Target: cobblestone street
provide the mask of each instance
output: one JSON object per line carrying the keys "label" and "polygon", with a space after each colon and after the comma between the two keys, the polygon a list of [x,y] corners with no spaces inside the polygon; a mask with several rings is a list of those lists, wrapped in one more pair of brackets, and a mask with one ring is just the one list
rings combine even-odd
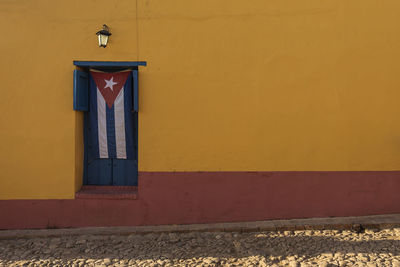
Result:
{"label": "cobblestone street", "polygon": [[314,230],[271,232],[251,232],[247,233],[225,232],[158,233],[157,234],[113,235],[104,236],[100,235],[87,235],[46,238],[39,238],[8,240],[0,240],[0,266],[400,266],[400,228],[379,230],[366,230],[362,233],[346,230],[332,230],[318,231]]}

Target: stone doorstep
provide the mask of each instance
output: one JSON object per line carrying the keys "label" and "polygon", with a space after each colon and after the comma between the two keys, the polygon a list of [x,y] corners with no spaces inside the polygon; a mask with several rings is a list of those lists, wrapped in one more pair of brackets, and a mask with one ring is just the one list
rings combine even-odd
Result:
{"label": "stone doorstep", "polygon": [[119,200],[123,199],[136,200],[138,197],[138,191],[137,186],[102,186],[84,185],[75,195],[75,199],[112,199]]}
{"label": "stone doorstep", "polygon": [[121,235],[140,234],[159,233],[182,232],[245,232],[268,231],[283,231],[306,230],[350,230],[371,229],[382,229],[400,227],[400,214],[390,214],[388,215],[379,215],[352,217],[311,218],[305,219],[277,220],[246,222],[223,223],[203,224],[169,225],[149,226],[133,226],[111,227],[90,227],[84,228],[25,230],[0,230],[0,239],[39,238],[84,235]]}

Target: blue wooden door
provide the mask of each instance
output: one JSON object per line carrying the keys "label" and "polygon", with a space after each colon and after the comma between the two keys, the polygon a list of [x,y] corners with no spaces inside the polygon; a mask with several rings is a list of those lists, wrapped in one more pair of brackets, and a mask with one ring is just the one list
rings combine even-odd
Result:
{"label": "blue wooden door", "polygon": [[[131,124],[133,129],[134,151],[134,159],[116,159],[112,158],[108,159],[107,158],[99,159],[88,159],[89,152],[92,148],[90,144],[92,143],[89,139],[92,135],[89,120],[89,115],[91,111],[87,109],[80,109],[85,112],[86,110],[84,120],[84,143],[85,147],[84,164],[84,185],[116,185],[120,186],[129,185],[137,186],[138,181],[137,148],[137,140],[138,113],[132,110],[133,114]],[[135,80],[131,83],[135,88],[137,85],[137,70],[135,76],[134,72],[131,78]],[[87,76],[83,74],[77,74],[77,78],[87,79]],[[133,94],[133,98],[137,97],[137,93]],[[83,81],[76,83],[82,85]],[[138,100],[132,99],[133,103]],[[77,90],[78,94],[81,91]],[[137,88],[134,90],[137,92]],[[133,90],[134,88],[129,89]]]}

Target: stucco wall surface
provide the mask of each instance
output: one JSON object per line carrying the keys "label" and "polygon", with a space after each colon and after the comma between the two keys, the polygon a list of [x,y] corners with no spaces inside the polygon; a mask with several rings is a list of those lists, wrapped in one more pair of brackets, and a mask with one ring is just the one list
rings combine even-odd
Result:
{"label": "stucco wall surface", "polygon": [[[0,4],[0,22],[2,38],[0,45],[1,60],[0,135],[0,199],[30,199],[73,198],[75,190],[80,187],[82,168],[82,115],[72,110],[72,60],[127,61],[146,60],[149,66],[140,69],[139,156],[139,171],[153,172],[164,171],[389,171],[400,169],[400,89],[400,48],[399,1],[390,0],[318,1],[257,0],[252,2],[235,0],[199,1],[189,0],[142,0],[98,1],[2,0]],[[97,47],[95,32],[105,23],[109,25],[112,33],[109,45],[106,49]]]}

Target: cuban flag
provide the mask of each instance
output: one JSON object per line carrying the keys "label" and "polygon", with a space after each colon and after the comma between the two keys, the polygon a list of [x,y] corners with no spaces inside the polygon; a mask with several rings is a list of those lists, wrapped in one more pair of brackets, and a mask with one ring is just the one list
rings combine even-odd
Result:
{"label": "cuban flag", "polygon": [[132,103],[132,75],[130,70],[109,73],[92,70],[90,70],[90,86],[89,93],[90,109],[88,118],[90,127],[88,142],[89,142],[89,158],[93,159],[104,158],[133,159],[134,153]]}

